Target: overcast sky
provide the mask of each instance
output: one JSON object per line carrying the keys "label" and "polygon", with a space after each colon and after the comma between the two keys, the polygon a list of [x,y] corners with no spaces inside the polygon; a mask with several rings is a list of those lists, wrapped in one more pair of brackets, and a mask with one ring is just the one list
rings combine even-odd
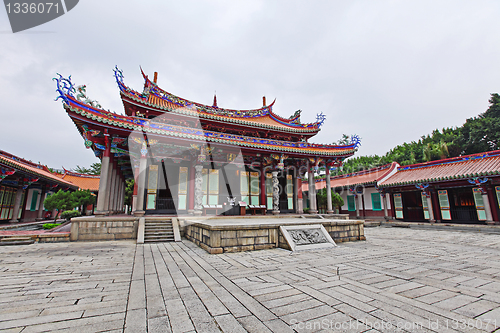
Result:
{"label": "overcast sky", "polygon": [[303,122],[314,122],[318,113],[323,112],[327,117],[322,130],[311,142],[330,143],[338,140],[343,134],[358,134],[363,140],[357,155],[383,154],[398,144],[415,140],[437,128],[461,125],[465,120],[487,110],[490,93],[500,92],[500,1],[421,1],[249,1],[226,0],[216,1],[112,1],[81,0],[75,8],[60,18],[26,31],[12,34],[5,9],[0,9],[0,149],[54,168],[86,166],[98,161],[90,150],[85,149],[84,141],[58,101],[53,78],[58,73],[71,77],[75,84],[86,84],[89,97],[99,101],[103,108],[122,113],[123,108],[112,70],[116,64],[123,70],[126,84],[142,92],[143,82],[139,66],[152,78],[154,70],[159,73],[158,84],[164,89],[181,97],[204,104],[211,104],[216,90],[219,107],[238,109],[259,108],[264,94],[269,102],[276,98],[274,112],[286,118],[301,108]]}

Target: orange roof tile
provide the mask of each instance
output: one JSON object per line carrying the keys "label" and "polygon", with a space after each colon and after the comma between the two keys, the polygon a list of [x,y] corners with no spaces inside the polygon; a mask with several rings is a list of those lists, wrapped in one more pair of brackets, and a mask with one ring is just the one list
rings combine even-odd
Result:
{"label": "orange roof tile", "polygon": [[423,163],[400,167],[398,168],[398,172],[379,184],[381,186],[394,186],[430,182],[435,182],[476,177],[480,177],[500,174],[500,150],[470,155]]}
{"label": "orange roof tile", "polygon": [[[342,175],[331,177],[331,185],[332,189],[338,187],[346,187],[360,185],[364,185],[373,184],[382,179],[391,173],[400,164],[394,163],[389,164],[379,167],[350,174]],[[321,189],[326,187],[326,183],[325,179],[321,179],[316,182],[316,189]],[[308,182],[303,182],[302,190],[307,192],[308,188]]]}
{"label": "orange roof tile", "polygon": [[67,172],[61,177],[65,180],[69,181],[74,184],[78,186],[80,190],[81,189],[83,190],[98,191],[99,189],[99,185],[100,177],[98,176],[93,175],[77,174],[71,174]]}

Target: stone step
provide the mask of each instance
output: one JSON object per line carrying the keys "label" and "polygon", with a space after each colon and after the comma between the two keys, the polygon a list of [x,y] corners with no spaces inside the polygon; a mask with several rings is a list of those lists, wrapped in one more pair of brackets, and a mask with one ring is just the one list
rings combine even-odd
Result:
{"label": "stone step", "polygon": [[2,239],[1,243],[0,241],[0,246],[18,245],[29,245],[34,243],[35,241],[31,239],[27,240],[13,240],[15,241],[9,240],[4,240]]}
{"label": "stone step", "polygon": [[172,242],[175,240],[173,239],[162,239],[146,240],[145,238],[144,242],[147,243],[153,243],[168,242]]}
{"label": "stone step", "polygon": [[144,236],[146,240],[146,238],[156,238],[163,237],[172,238],[174,237],[173,234],[155,233],[157,234],[147,234]]}
{"label": "stone step", "polygon": [[28,241],[32,240],[31,237],[15,236],[8,236],[1,239],[0,242],[18,241]]}
{"label": "stone step", "polygon": [[145,232],[173,232],[173,229],[165,228],[151,228],[147,229],[146,227]]}
{"label": "stone step", "polygon": [[172,224],[145,224],[146,229],[148,227],[163,227],[172,228]]}

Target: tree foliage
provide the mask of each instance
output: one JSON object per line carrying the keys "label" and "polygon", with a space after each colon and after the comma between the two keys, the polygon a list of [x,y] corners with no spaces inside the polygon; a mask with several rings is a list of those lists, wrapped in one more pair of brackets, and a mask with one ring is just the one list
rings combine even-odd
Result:
{"label": "tree foliage", "polygon": [[101,163],[97,162],[92,164],[91,165],[89,168],[77,166],[74,170],[75,172],[83,174],[96,175],[100,175],[101,167]]}
{"label": "tree foliage", "polygon": [[59,191],[47,197],[44,202],[44,206],[47,210],[51,211],[55,209],[57,213],[54,219],[56,221],[61,211],[68,210],[76,207],[77,203],[74,199],[71,192],[59,190]]}
{"label": "tree foliage", "polygon": [[[407,165],[425,162],[452,157],[483,152],[500,149],[500,95],[494,92],[489,100],[490,106],[485,112],[480,114],[476,117],[470,118],[460,127],[451,127],[435,130],[429,135],[424,135],[417,141],[413,141],[409,143],[404,143],[395,147],[382,156],[375,155],[354,157],[346,160],[341,168],[337,169],[337,174],[343,174],[356,172],[384,165],[393,162],[397,162],[401,165]],[[337,144],[343,141],[340,139]]]}
{"label": "tree foliage", "polygon": [[73,192],[59,190],[59,191],[47,197],[44,202],[44,206],[48,211],[57,210],[57,213],[54,220],[57,220],[59,213],[67,210],[71,210],[76,207],[87,206],[85,205],[95,204],[97,198],[88,190],[80,190]]}
{"label": "tree foliage", "polygon": [[132,203],[132,199],[134,187],[135,182],[133,178],[131,178],[126,180],[125,198],[124,203],[130,207]]}

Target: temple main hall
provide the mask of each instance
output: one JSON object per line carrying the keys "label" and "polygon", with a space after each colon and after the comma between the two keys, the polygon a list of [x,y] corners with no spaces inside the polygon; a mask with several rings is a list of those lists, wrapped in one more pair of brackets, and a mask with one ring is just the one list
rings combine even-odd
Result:
{"label": "temple main hall", "polygon": [[[315,123],[302,123],[300,109],[287,118],[273,112],[275,102],[267,104],[264,96],[262,107],[249,110],[228,109],[219,107],[215,95],[212,105],[200,104],[169,93],[158,86],[156,72],[152,81],[141,69],[144,80],[143,91],[134,90],[125,84],[122,71],[115,67],[114,73],[120,96],[124,106],[124,115],[104,109],[88,97],[84,85],[75,86],[70,78],[56,77],[57,89],[64,108],[83,138],[85,147],[92,150],[102,163],[96,215],[112,215],[124,212],[125,180],[132,177],[136,180],[131,211],[136,216],[161,214],[184,215],[222,215],[303,213],[302,198],[302,180],[306,174],[311,185],[314,181],[314,175],[318,168],[325,168],[328,179],[330,168],[341,165],[343,160],[354,154],[360,143],[355,135],[347,145],[318,144],[309,141],[320,131],[326,117],[319,112]],[[309,191],[310,213],[317,213],[315,191]],[[327,213],[333,213],[330,197]]]}

